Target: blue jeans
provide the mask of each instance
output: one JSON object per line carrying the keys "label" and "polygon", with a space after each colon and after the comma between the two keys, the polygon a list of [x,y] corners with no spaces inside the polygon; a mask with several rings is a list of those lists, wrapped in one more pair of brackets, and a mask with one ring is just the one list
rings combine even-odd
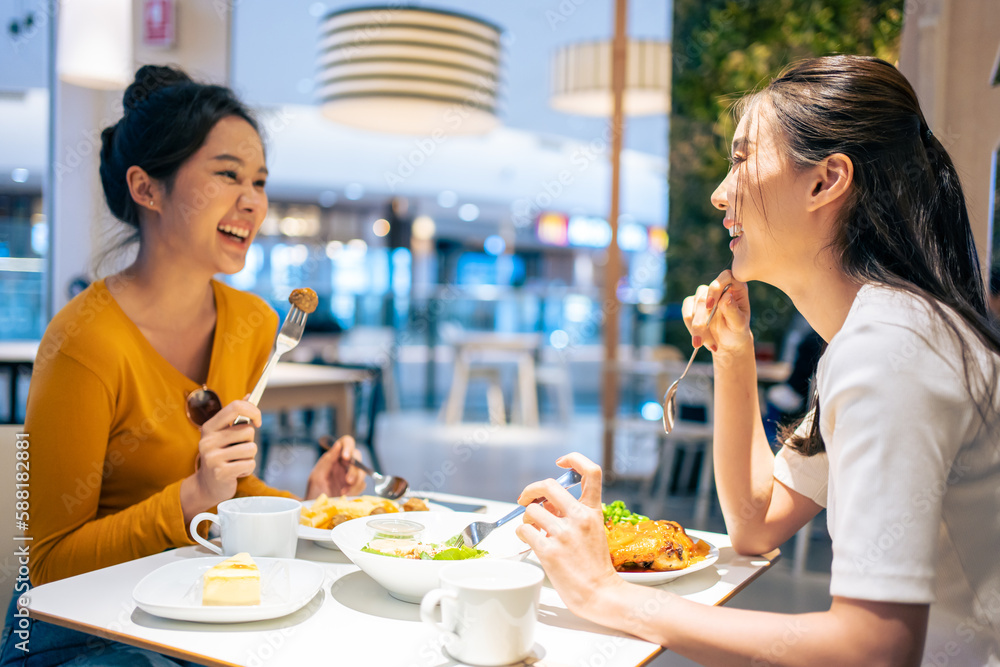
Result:
{"label": "blue jeans", "polygon": [[17,600],[24,592],[14,594],[8,607],[0,657],[0,667],[16,666],[21,667],[53,667],[60,665],[75,667],[175,667],[192,663],[179,662],[160,654],[44,622],[17,615]]}

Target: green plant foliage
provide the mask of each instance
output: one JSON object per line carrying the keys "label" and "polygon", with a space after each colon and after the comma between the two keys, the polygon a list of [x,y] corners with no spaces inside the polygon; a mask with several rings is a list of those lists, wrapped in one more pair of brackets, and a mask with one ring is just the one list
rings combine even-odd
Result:
{"label": "green plant foliage", "polygon": [[[763,86],[787,64],[802,58],[839,53],[874,55],[893,63],[897,60],[902,24],[903,0],[674,0],[672,107],[670,138],[670,203],[668,265],[666,292],[668,302],[678,302],[730,265],[729,237],[721,222],[723,215],[709,203],[711,194],[728,171],[728,145],[736,123],[728,111],[741,94]],[[762,284],[751,284],[755,340],[779,344],[795,308],[777,289]],[[690,342],[683,326],[668,325],[665,342],[684,345]]]}

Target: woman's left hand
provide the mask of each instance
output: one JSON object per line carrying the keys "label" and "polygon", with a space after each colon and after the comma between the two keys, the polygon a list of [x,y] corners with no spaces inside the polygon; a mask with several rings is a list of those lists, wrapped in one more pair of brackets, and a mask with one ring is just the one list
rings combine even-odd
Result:
{"label": "woman's left hand", "polygon": [[365,489],[366,479],[362,472],[350,463],[351,459],[360,459],[360,452],[357,451],[354,439],[350,436],[342,436],[318,460],[309,476],[306,499],[314,499],[324,492],[327,496],[356,495]]}
{"label": "woman's left hand", "polygon": [[[520,504],[528,506],[524,516],[524,523],[517,528],[517,535],[531,546],[553,585],[570,610],[582,617],[598,621],[600,612],[591,602],[599,598],[598,593],[623,582],[612,566],[603,519],[601,504],[601,484],[602,472],[599,466],[580,454],[574,453],[558,459],[557,466],[577,470],[583,477],[583,490],[579,501],[552,479],[536,482],[525,488],[518,500]],[[543,504],[528,504],[537,499],[545,497]]]}

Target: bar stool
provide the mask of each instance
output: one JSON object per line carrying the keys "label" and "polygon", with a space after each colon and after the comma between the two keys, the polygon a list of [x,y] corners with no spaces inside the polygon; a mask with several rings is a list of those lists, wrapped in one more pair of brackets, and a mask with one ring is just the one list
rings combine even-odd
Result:
{"label": "bar stool", "polygon": [[467,390],[472,368],[494,368],[499,378],[499,366],[515,364],[517,369],[516,392],[517,415],[525,426],[538,426],[538,416],[535,354],[541,342],[540,334],[524,334],[489,332],[470,332],[453,335],[451,342],[455,349],[455,357],[452,382],[443,412],[445,423],[458,424],[463,418]]}
{"label": "bar stool", "polygon": [[545,361],[545,349],[540,352],[541,361],[535,369],[535,376],[538,387],[551,387],[555,396],[560,423],[568,424],[574,412],[573,386],[569,365],[563,355],[559,354],[556,360]]}
{"label": "bar stool", "polygon": [[501,381],[500,368],[485,366],[474,366],[468,369],[468,380],[484,380],[488,383],[487,390],[487,402],[490,424],[503,424],[507,423],[505,401]]}

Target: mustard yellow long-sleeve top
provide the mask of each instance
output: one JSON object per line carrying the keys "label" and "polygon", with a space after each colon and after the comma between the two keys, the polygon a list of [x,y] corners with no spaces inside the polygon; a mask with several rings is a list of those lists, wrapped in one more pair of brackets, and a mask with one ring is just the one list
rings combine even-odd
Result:
{"label": "mustard yellow long-sleeve top", "polygon": [[[29,579],[38,585],[192,543],[184,521],[180,498],[180,482],[194,472],[200,432],[186,415],[186,395],[199,386],[163,359],[118,305],[104,279],[93,284],[64,307],[49,324],[39,348],[29,391],[25,429],[29,437],[31,506],[28,534],[33,537]],[[277,314],[262,300],[213,280],[217,316],[207,386],[218,394],[224,405],[247,394],[266,363],[277,328]],[[286,495],[252,476],[240,480],[236,495]]]}

